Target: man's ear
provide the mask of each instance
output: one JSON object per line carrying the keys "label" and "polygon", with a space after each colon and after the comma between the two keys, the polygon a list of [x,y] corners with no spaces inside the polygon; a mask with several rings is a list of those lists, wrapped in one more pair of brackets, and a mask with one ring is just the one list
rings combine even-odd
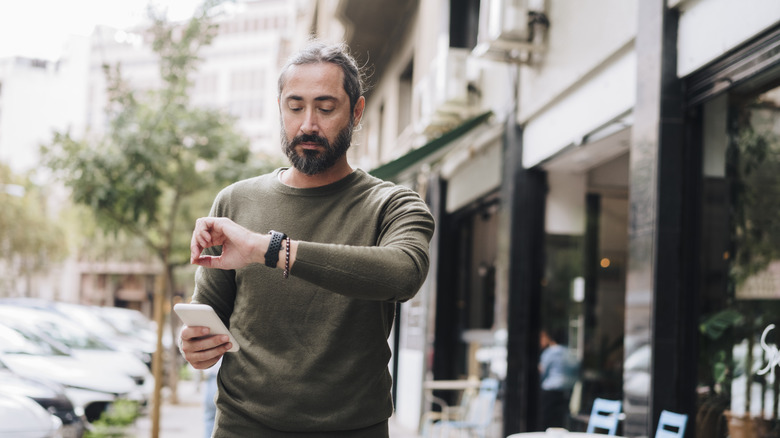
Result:
{"label": "man's ear", "polygon": [[353,112],[354,125],[357,126],[362,118],[363,113],[365,108],[365,98],[361,95],[355,105]]}

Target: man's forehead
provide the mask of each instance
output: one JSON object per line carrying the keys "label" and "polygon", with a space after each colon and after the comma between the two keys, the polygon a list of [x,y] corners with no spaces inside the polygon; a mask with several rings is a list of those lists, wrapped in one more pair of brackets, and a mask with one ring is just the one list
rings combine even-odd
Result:
{"label": "man's forehead", "polygon": [[321,63],[294,65],[288,69],[283,80],[282,95],[299,95],[304,92],[307,94],[315,93],[316,96],[330,97],[342,97],[347,95],[343,85],[343,72],[340,67],[332,63],[326,62]]}

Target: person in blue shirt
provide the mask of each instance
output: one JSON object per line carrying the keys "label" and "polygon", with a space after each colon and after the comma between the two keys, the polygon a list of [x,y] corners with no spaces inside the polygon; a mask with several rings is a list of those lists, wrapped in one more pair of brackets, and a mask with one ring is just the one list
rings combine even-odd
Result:
{"label": "person in blue shirt", "polygon": [[204,412],[204,438],[211,438],[213,431],[215,422],[216,410],[216,404],[215,399],[217,391],[217,375],[222,361],[221,357],[220,360],[212,367],[205,370],[204,374],[206,378],[204,388],[204,396],[203,400]]}
{"label": "person in blue shirt", "polygon": [[579,366],[577,360],[567,346],[559,344],[549,330],[543,328],[540,333],[540,347],[542,351],[540,357],[539,368],[541,388],[540,397],[540,425],[542,430],[553,427],[568,428],[569,416],[569,404],[572,390],[578,378]]}

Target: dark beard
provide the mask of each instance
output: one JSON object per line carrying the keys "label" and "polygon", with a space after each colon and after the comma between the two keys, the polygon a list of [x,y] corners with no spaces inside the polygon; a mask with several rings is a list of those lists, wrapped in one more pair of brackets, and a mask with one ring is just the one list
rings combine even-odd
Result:
{"label": "dark beard", "polygon": [[[319,174],[333,166],[349,149],[351,142],[353,127],[353,123],[350,119],[348,126],[341,130],[337,136],[332,146],[325,137],[314,135],[305,134],[294,137],[291,142],[288,139],[282,126],[282,148],[294,168],[308,176]],[[309,142],[318,144],[324,148],[323,152],[312,150],[306,150],[300,155],[295,151],[295,147],[299,144],[305,142]]]}

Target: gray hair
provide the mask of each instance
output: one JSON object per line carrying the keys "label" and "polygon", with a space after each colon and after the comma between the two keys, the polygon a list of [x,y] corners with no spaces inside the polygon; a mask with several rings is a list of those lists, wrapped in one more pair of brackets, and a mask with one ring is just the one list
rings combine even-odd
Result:
{"label": "gray hair", "polygon": [[354,58],[349,54],[347,45],[343,43],[328,45],[324,43],[316,41],[312,41],[300,51],[292,56],[282,68],[278,80],[278,89],[280,98],[286,81],[286,77],[290,68],[294,66],[328,62],[339,66],[343,72],[343,83],[344,89],[350,100],[350,110],[353,111],[358,100],[363,94],[364,90],[361,72]]}

